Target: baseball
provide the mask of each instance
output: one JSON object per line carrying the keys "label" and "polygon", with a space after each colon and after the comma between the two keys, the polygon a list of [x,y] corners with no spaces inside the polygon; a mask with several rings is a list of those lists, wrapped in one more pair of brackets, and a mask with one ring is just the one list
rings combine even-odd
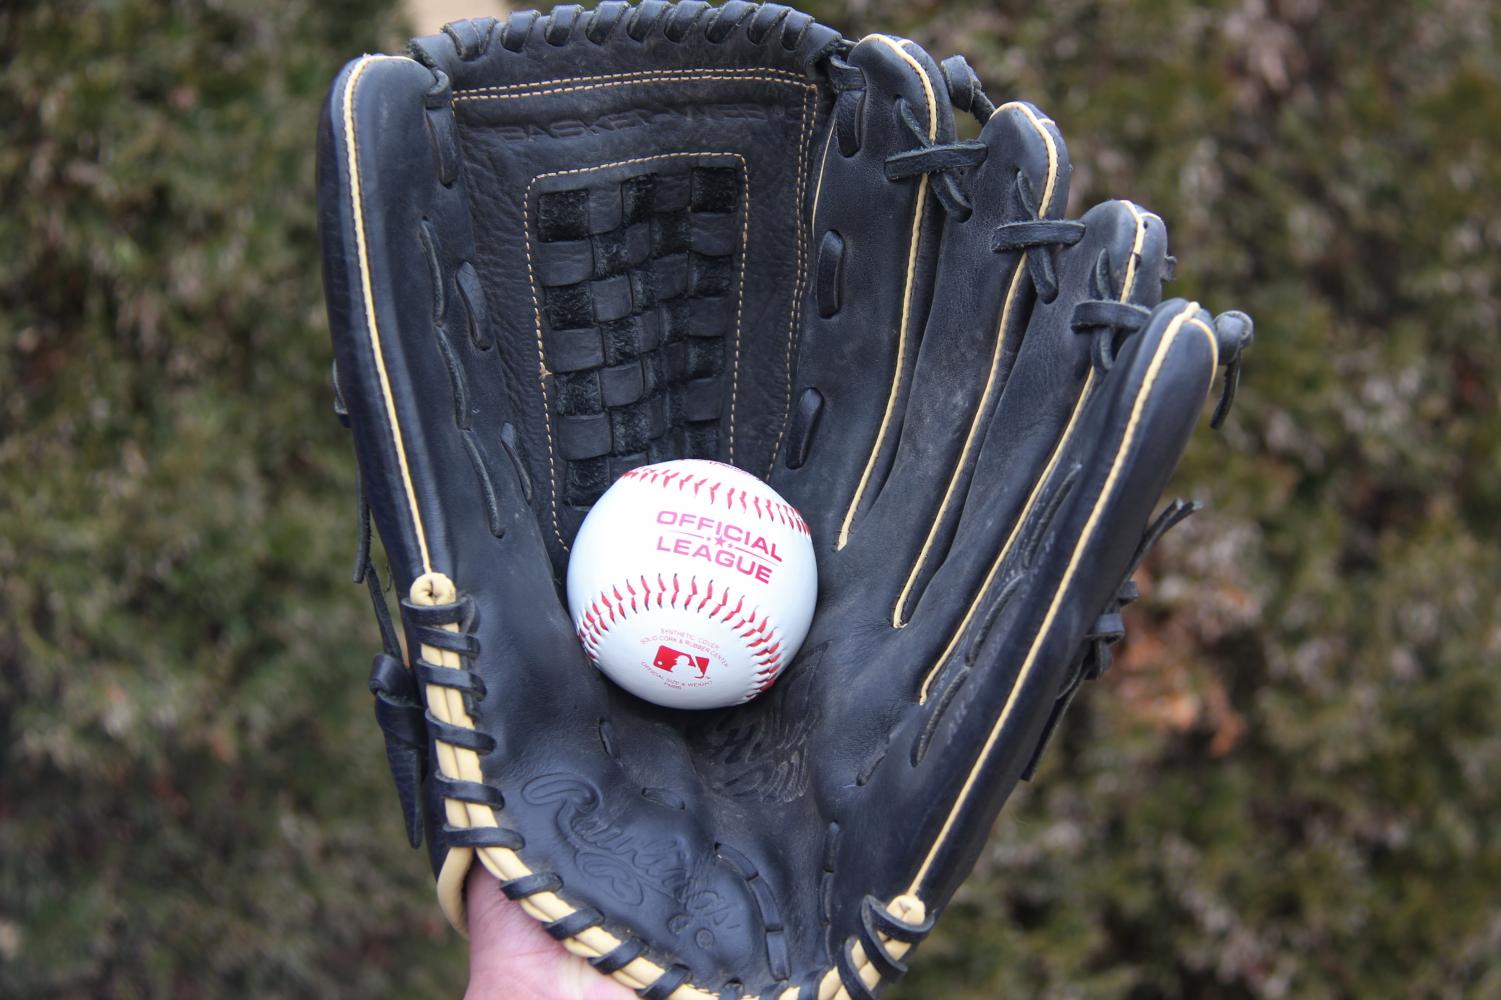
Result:
{"label": "baseball", "polygon": [[568,565],[567,594],[574,625],[587,655],[610,679],[638,697],[667,707],[703,709],[740,704],[755,698],[774,682],[807,635],[817,595],[816,566],[808,527],[799,513],[763,481],[735,467],[713,461],[678,460],[638,468],[624,473],[596,503],[578,532]]}

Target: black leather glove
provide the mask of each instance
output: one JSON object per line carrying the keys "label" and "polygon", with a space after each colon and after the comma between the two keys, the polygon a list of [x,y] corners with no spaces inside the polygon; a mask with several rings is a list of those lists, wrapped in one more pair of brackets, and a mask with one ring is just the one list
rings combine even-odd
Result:
{"label": "black leather glove", "polygon": [[[371,582],[386,641],[370,680],[414,845],[425,831],[446,915],[462,926],[464,875],[476,859],[569,949],[648,997],[867,997],[896,975],[970,868],[1004,799],[1028,770],[1081,680],[1103,672],[1143,550],[1190,505],[1152,512],[1223,365],[1226,407],[1251,323],[1160,295],[1171,268],[1162,221],[1129,202],[1109,202],[1066,222],[1069,159],[1055,124],[1028,103],[991,104],[962,58],[938,64],[912,42],[874,35],[856,44],[784,6],[651,1],[461,22],[413,43],[412,56],[356,59],[334,82],[320,137],[320,215],[341,408],[353,430],[366,499],[400,589],[405,656],[362,545],[358,571]],[[719,458],[767,478],[809,521],[819,561],[818,612],[800,655],[764,697],[734,709],[685,713],[643,703],[608,682],[585,660],[560,594],[570,542],[590,504],[626,469],[675,457]],[[956,139],[956,112],[984,123],[978,141]]]}

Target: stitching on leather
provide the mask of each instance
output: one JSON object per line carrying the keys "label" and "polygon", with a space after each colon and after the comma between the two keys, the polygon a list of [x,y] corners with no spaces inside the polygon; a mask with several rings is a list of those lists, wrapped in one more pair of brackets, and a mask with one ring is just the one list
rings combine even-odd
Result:
{"label": "stitching on leather", "polygon": [[743,70],[739,69],[718,69],[705,67],[681,70],[654,70],[556,79],[526,83],[468,88],[455,91],[454,101],[498,100],[566,93],[598,87],[630,85],[634,83],[711,81],[716,80],[744,80],[758,82],[790,83],[812,90],[816,87],[805,76],[789,71],[770,69]]}
{"label": "stitching on leather", "polygon": [[[565,553],[571,549],[562,536],[558,508],[558,484],[555,461],[555,448],[548,405],[547,377],[552,373],[547,370],[541,309],[538,298],[529,209],[532,190],[538,182],[555,177],[580,175],[615,168],[678,158],[699,159],[731,156],[739,163],[745,202],[743,209],[747,221],[751,210],[747,161],[741,154],[730,152],[696,151],[663,154],[635,158],[593,166],[546,173],[532,178],[523,197],[523,221],[530,293],[533,305],[543,420],[548,443],[550,504],[553,534]],[[743,289],[745,279],[744,265],[748,247],[748,226],[742,228],[740,283]],[[742,302],[737,305],[735,321],[735,337],[737,356],[742,332]]]}
{"label": "stitching on leather", "polygon": [[533,259],[529,210],[530,202],[530,184],[523,200],[523,232],[528,271],[529,286],[535,321],[535,336],[538,354],[539,387],[543,413],[543,423],[547,444],[547,456],[549,468],[550,506],[553,533],[565,553],[570,550],[562,535],[559,524],[557,479],[554,443],[550,418],[548,412],[547,370],[543,338],[542,314],[536,288],[535,269]]}
{"label": "stitching on leather", "polygon": [[741,324],[748,271],[745,255],[748,249],[750,206],[749,167],[742,159],[743,193],[745,208],[742,216],[741,239],[742,255],[739,272],[740,279],[738,283],[734,351],[731,375],[731,394],[727,448],[729,457],[733,460],[735,439],[735,419],[738,391],[742,337],[742,328]]}
{"label": "stitching on leather", "polygon": [[370,66],[391,57],[365,57],[351,72],[345,88],[343,123],[346,131],[347,167],[349,172],[351,208],[358,252],[365,320],[368,328],[368,340],[379,377],[388,425],[402,477],[414,532],[420,551],[424,571],[431,571],[431,562],[420,508],[417,499],[382,348],[376,312],[365,230],[356,107],[359,80]]}
{"label": "stitching on leather", "polygon": [[689,576],[686,585],[679,574],[673,573],[670,586],[662,573],[653,581],[645,575],[623,579],[602,589],[586,606],[578,624],[578,636],[590,660],[598,664],[598,646],[613,625],[649,609],[693,610],[727,626],[743,640],[757,667],[745,692],[746,699],[765,690],[782,672],[784,647],[779,633],[770,623],[769,615],[752,604],[748,609],[746,598],[727,587],[720,587],[717,598],[713,579],[700,586],[696,576]]}
{"label": "stitching on leather", "polygon": [[[790,81],[763,75],[727,76],[707,76],[696,72],[692,74],[667,73],[654,77],[637,80],[587,85],[517,94],[470,96],[468,92],[454,100],[472,101],[489,100],[513,100],[528,97],[543,96],[589,90],[650,83],[719,82],[760,82],[789,85]],[[813,90],[814,86],[803,81],[801,85]]]}
{"label": "stitching on leather", "polygon": [[701,497],[703,488],[708,487],[710,504],[718,504],[721,500],[720,487],[726,488],[722,498],[725,506],[733,508],[737,497],[741,510],[769,518],[804,535],[810,534],[810,529],[796,508],[787,503],[751,496],[747,490],[725,487],[722,480],[708,476],[697,476],[680,473],[676,470],[656,467],[642,467],[624,472],[620,479],[633,479],[664,488],[676,487],[680,493],[691,486],[696,497]]}
{"label": "stitching on leather", "polygon": [[[811,89],[805,94],[802,121],[803,131],[799,141],[799,158],[795,212],[797,216],[797,275],[794,287],[792,312],[784,358],[784,383],[786,390],[783,414],[778,426],[777,437],[768,459],[767,478],[772,474],[787,429],[793,401],[792,364],[800,330],[800,317],[807,264],[807,241],[813,219],[809,219],[809,225],[804,225],[801,215],[806,194],[806,174],[814,131],[809,128],[811,113],[810,102],[812,95]],[[731,433],[731,447],[734,441],[732,424]]]}

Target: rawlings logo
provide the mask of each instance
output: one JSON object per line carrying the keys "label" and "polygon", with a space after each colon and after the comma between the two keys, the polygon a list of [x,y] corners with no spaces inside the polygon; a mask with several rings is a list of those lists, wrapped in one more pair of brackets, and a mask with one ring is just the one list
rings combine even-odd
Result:
{"label": "rawlings logo", "polygon": [[698,677],[705,677],[710,663],[710,657],[690,654],[666,645],[659,645],[652,665],[667,672],[672,672],[675,667],[694,668],[698,669]]}
{"label": "rawlings logo", "polygon": [[686,512],[663,510],[658,512],[656,522],[668,528],[656,540],[657,551],[704,561],[742,574],[763,583],[770,583],[776,564],[782,563],[782,557],[775,542],[745,526],[722,520]]}
{"label": "rawlings logo", "polygon": [[733,930],[740,926],[735,907],[691,872],[684,848],[676,838],[643,838],[626,831],[601,812],[602,798],[596,788],[575,776],[555,773],[538,777],[524,785],[521,795],[528,804],[556,806],[555,825],[565,842],[574,847],[576,866],[598,886],[627,906],[641,906],[649,889],[674,901],[680,909],[668,921],[675,934],[694,930],[693,939],[702,948],[715,946],[714,929]]}
{"label": "rawlings logo", "polygon": [[557,831],[576,849],[576,864],[623,903],[634,906],[643,903],[647,886],[670,896],[681,885],[685,866],[682,849],[675,840],[667,838],[644,840],[628,833],[599,814],[600,796],[594,788],[584,782],[565,775],[553,774],[534,779],[522,789],[523,799],[533,805],[555,805]]}

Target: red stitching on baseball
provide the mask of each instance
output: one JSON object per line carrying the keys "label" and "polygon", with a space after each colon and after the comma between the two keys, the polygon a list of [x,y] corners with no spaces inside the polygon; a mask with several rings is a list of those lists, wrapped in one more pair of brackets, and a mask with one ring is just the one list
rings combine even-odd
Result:
{"label": "red stitching on baseball", "polygon": [[[718,489],[725,484],[721,480],[708,476],[691,476],[676,470],[664,470],[646,467],[627,470],[620,478],[637,480],[664,488],[675,486],[680,493],[691,484],[695,496],[703,486],[709,486],[709,503],[718,504]],[[751,497],[757,515],[772,519],[803,534],[809,534],[808,525],[797,510],[788,504],[767,498]],[[741,509],[749,512],[751,508],[746,499],[747,491],[725,486],[724,505],[734,508],[737,495]]]}
{"label": "red stitching on baseball", "polygon": [[[687,609],[702,592],[697,609],[701,612],[714,597],[713,580],[706,581],[704,590],[700,592],[696,577],[691,576],[687,593],[682,590],[678,574],[673,574],[671,589],[659,574],[655,585],[643,575],[639,579],[640,595],[629,579],[622,581],[631,598],[628,607],[620,592],[620,584],[609,585],[590,601],[577,627],[577,634],[589,658],[597,664],[599,644],[618,618],[622,619],[651,606],[654,597],[657,608],[668,607]],[[719,603],[708,614],[746,640],[748,650],[757,669],[751,673],[755,681],[747,692],[761,693],[773,682],[783,669],[781,653],[783,644],[775,629],[771,627],[769,615],[754,607],[746,610],[746,596],[733,594],[729,588],[721,588]],[[608,624],[603,620],[606,611],[609,616]],[[732,597],[735,601],[734,607],[729,607]]]}

